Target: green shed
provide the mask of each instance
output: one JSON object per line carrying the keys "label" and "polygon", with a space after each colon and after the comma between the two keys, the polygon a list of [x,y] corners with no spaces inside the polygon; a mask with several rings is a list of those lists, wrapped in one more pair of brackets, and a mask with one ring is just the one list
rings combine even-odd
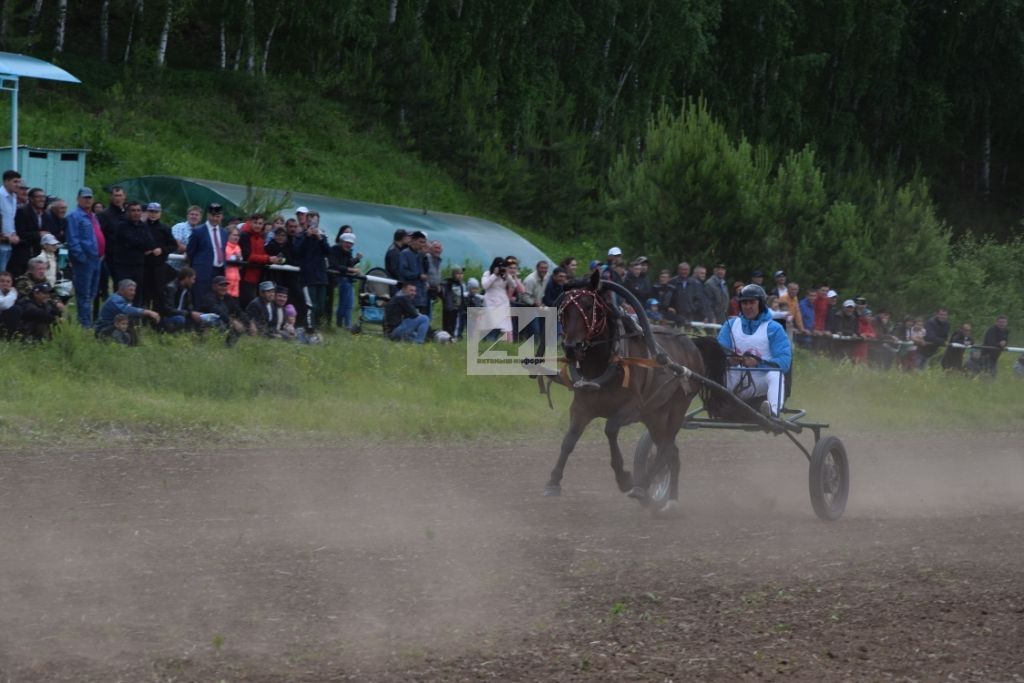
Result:
{"label": "green shed", "polygon": [[[290,206],[281,212],[290,217],[299,205],[317,210],[321,216],[321,225],[332,243],[337,229],[343,225],[351,225],[357,237],[356,250],[364,254],[365,262],[372,266],[383,266],[384,255],[397,228],[425,231],[430,239],[441,240],[444,249],[443,256],[446,265],[471,265],[487,267],[495,256],[515,255],[531,270],[539,260],[551,260],[530,242],[502,225],[480,218],[293,192],[289,194]],[[213,200],[223,204],[228,215],[236,213],[247,197],[247,188],[243,186],[204,180],[165,176],[145,176],[120,180],[113,184],[124,186],[129,198],[145,202],[153,201],[161,203],[165,212],[165,220],[181,220],[191,203],[204,207]],[[284,198],[286,193],[280,190],[253,188],[258,195]]]}
{"label": "green shed", "polygon": [[[22,179],[30,187],[39,187],[45,190],[47,194],[63,198],[72,209],[77,192],[84,184],[87,149],[60,149],[18,146],[16,167],[22,175]],[[11,147],[0,147],[0,169],[4,170],[12,168]]]}

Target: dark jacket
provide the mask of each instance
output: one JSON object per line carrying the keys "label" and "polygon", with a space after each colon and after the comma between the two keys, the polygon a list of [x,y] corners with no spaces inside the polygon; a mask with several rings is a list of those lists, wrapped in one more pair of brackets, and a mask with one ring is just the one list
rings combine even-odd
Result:
{"label": "dark jacket", "polygon": [[258,297],[250,301],[245,310],[245,314],[249,321],[255,324],[260,334],[266,336],[271,336],[275,335],[280,322],[278,318],[283,315],[276,303],[272,300],[269,304]]}
{"label": "dark jacket", "polygon": [[330,247],[328,257],[328,265],[330,270],[339,272],[335,277],[335,282],[339,282],[343,278],[349,282],[354,282],[353,277],[347,274],[347,268],[355,268],[361,259],[356,257],[354,250],[345,250],[341,244],[336,244]]}
{"label": "dark jacket", "polygon": [[857,336],[859,333],[859,321],[858,317],[855,313],[848,316],[841,313],[834,316],[830,321],[829,331],[836,335],[847,336]]}
{"label": "dark jacket", "polygon": [[247,318],[241,309],[237,299],[227,295],[220,299],[212,290],[206,296],[203,302],[202,311],[204,312],[217,314],[225,325],[232,319],[246,322]]}
{"label": "dark jacket", "polygon": [[940,346],[945,344],[950,335],[950,324],[948,320],[944,321],[940,321],[934,315],[925,322],[925,339],[926,345],[919,349],[918,353],[926,357],[934,355]]}
{"label": "dark jacket", "polygon": [[401,281],[400,270],[400,255],[403,248],[393,243],[387,249],[384,260],[384,267],[387,272],[389,278]]}
{"label": "dark jacket", "polygon": [[400,293],[395,296],[391,297],[386,307],[385,314],[385,325],[387,330],[393,330],[405,319],[418,317],[420,314],[411,298],[402,293]]}
{"label": "dark jacket", "polygon": [[157,311],[163,316],[184,316],[189,323],[191,313],[197,310],[193,297],[193,293],[191,288],[181,286],[180,282],[176,279],[170,282],[164,287],[161,310]]}
{"label": "dark jacket", "polygon": [[426,273],[423,255],[407,246],[401,252],[399,266],[399,282],[415,282],[417,290],[414,302],[415,306],[428,306],[427,283],[420,276]]}
{"label": "dark jacket", "polygon": [[298,261],[296,265],[300,266],[299,281],[300,286],[306,286],[329,285],[326,260],[329,253],[329,247],[325,237],[321,235],[317,238],[312,238],[305,235],[300,235],[295,238],[293,250],[295,257]]}
{"label": "dark jacket", "polygon": [[[941,365],[943,369],[962,369],[964,353],[965,349],[948,346],[941,360]],[[973,340],[958,330],[950,338],[950,344],[956,343],[968,346],[973,345]]]}
{"label": "dark jacket", "polygon": [[64,243],[68,221],[67,217],[59,218],[50,210],[44,212],[43,221],[43,229],[51,233],[59,242]]}
{"label": "dark jacket", "polygon": [[15,215],[15,231],[20,240],[18,244],[12,246],[10,261],[12,272],[19,274],[23,272],[26,268],[28,260],[38,254],[41,249],[41,236],[40,231],[45,229],[44,219],[47,212],[38,215],[29,204],[18,209]]}
{"label": "dark jacket", "polygon": [[[1008,342],[1009,336],[1009,328],[1001,329],[994,325],[987,330],[983,340],[983,346],[990,347],[998,347],[1001,342]],[[991,349],[987,348],[982,350],[982,356],[992,361],[997,360],[1002,350],[993,348]]]}
{"label": "dark jacket", "polygon": [[547,285],[546,285],[542,300],[543,306],[553,307],[556,305],[559,298],[565,290],[565,285],[560,285],[555,281],[554,277],[550,277]]}
{"label": "dark jacket", "polygon": [[20,332],[24,338],[32,340],[43,340],[52,338],[52,327],[62,315],[53,301],[47,300],[40,304],[29,298],[20,303],[21,309]]}
{"label": "dark jacket", "polygon": [[469,293],[466,283],[457,281],[453,278],[448,278],[442,284],[442,305],[444,311],[463,311],[468,307]]}
{"label": "dark jacket", "polygon": [[119,208],[111,204],[102,212],[97,215],[106,244],[106,255],[109,260],[112,257],[115,251],[113,244],[115,240],[115,235],[119,224],[126,219],[126,211],[123,207]]}
{"label": "dark jacket", "polygon": [[[157,247],[152,238],[149,228],[143,222],[133,223],[125,219],[115,228],[115,247],[113,253],[113,263],[122,266],[143,266],[146,258],[145,252]],[[108,255],[111,249],[108,247]]]}
{"label": "dark jacket", "polygon": [[634,276],[630,271],[625,277],[623,284],[628,289],[640,300],[641,304],[645,306],[647,301],[651,296],[652,287],[645,275]]}
{"label": "dark jacket", "polygon": [[692,320],[700,322],[714,322],[715,316],[711,302],[706,289],[705,283],[695,276],[691,276],[689,280],[689,285],[686,290],[689,297],[689,308],[692,313]]}

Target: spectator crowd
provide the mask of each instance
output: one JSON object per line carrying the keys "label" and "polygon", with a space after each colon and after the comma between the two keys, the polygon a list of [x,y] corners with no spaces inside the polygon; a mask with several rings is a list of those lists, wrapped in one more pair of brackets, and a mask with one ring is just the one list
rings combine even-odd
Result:
{"label": "spectator crowd", "polygon": [[[787,328],[796,344],[822,354],[888,369],[921,370],[935,361],[949,371],[995,374],[999,356],[1009,346],[1009,320],[999,315],[977,341],[970,323],[962,321],[952,330],[948,311],[941,307],[928,316],[907,315],[897,319],[887,309],[872,310],[864,296],[841,296],[830,282],[803,288],[778,269],[769,282],[760,270],[730,282],[725,264],[706,265],[683,262],[653,274],[646,256],[627,262],[618,246],[582,270],[577,259],[568,256],[554,266],[541,260],[523,277],[516,256],[496,257],[478,281],[458,266],[443,267],[443,244],[420,231],[397,230],[383,258],[383,268],[393,285],[357,288],[363,255],[356,250],[357,237],[349,225],[339,227],[330,243],[315,210],[298,206],[293,217],[252,215],[226,218],[220,203],[189,207],[184,222],[165,224],[161,204],[129,200],[123,187],[112,187],[105,206],[87,186],[79,189],[71,212],[66,201],[24,183],[16,171],[4,172],[0,200],[0,337],[37,341],[49,338],[73,297],[78,324],[115,343],[135,344],[142,324],[163,332],[223,333],[229,345],[245,334],[318,344],[322,325],[333,322],[340,328],[359,330],[352,317],[357,303],[380,312],[379,321],[390,338],[414,342],[458,340],[465,336],[470,309],[480,308],[494,315],[487,325],[510,340],[517,334],[509,310],[519,307],[553,308],[566,287],[596,271],[628,288],[644,306],[650,319],[661,324],[711,331],[739,311],[736,295],[747,283],[763,286],[772,315]],[[1014,368],[1024,376],[1024,355]]]}

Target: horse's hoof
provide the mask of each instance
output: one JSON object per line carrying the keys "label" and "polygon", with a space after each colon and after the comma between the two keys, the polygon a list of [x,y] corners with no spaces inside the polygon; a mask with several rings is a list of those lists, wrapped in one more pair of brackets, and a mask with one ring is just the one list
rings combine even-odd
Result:
{"label": "horse's hoof", "polygon": [[544,497],[556,497],[560,496],[561,492],[560,485],[552,485],[548,484],[550,485],[545,486],[543,493]]}
{"label": "horse's hoof", "polygon": [[621,477],[617,477],[616,479],[620,492],[626,493],[631,491],[634,487],[633,478],[631,472],[625,471]]}
{"label": "horse's hoof", "polygon": [[674,500],[668,500],[660,508],[652,508],[652,514],[659,517],[672,517],[677,516],[680,512],[680,507],[678,501]]}
{"label": "horse's hoof", "polygon": [[648,499],[648,495],[646,489],[636,486],[635,486],[630,490],[628,491],[627,496],[642,502]]}

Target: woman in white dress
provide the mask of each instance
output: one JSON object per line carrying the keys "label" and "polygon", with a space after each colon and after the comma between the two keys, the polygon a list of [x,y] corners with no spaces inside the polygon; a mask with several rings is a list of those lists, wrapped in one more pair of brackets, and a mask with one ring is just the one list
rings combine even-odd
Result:
{"label": "woman in white dress", "polygon": [[492,262],[488,272],[484,273],[482,279],[483,297],[486,310],[485,321],[486,329],[499,330],[503,333],[506,341],[511,341],[511,327],[509,290],[510,286],[506,260],[501,257],[496,257]]}

